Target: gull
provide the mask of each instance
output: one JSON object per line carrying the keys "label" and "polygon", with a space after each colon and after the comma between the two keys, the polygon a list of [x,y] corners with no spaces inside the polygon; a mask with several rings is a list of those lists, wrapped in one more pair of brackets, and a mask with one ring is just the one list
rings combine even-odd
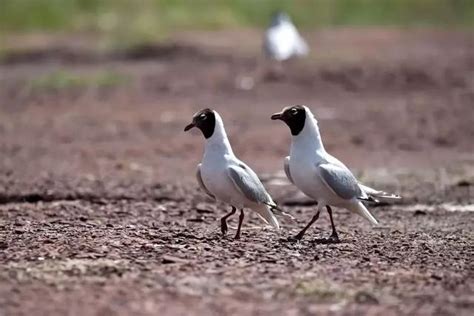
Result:
{"label": "gull", "polygon": [[249,208],[256,212],[266,223],[279,230],[280,226],[275,214],[291,217],[292,216],[282,211],[276,204],[266,190],[254,171],[235,156],[225,131],[222,119],[216,111],[207,108],[198,112],[194,115],[191,123],[185,127],[184,132],[196,127],[200,129],[206,140],[202,162],[197,166],[196,179],[201,188],[212,198],[230,204],[232,208],[231,212],[221,218],[221,232],[225,235],[228,229],[227,224],[227,219],[234,214],[239,207],[240,211],[239,222],[235,238],[240,240],[240,233],[244,215],[244,208]]}
{"label": "gull", "polygon": [[290,155],[284,159],[284,170],[288,179],[305,194],[317,201],[317,211],[308,224],[292,239],[301,241],[307,229],[318,219],[321,210],[326,207],[331,222],[332,234],[325,242],[335,243],[340,242],[334,223],[331,206],[344,208],[361,216],[374,225],[378,225],[378,222],[361,201],[376,201],[381,200],[388,201],[400,199],[402,197],[371,188],[360,183],[343,163],[328,153],[324,148],[317,121],[308,107],[298,105],[296,106],[286,107],[280,112],[272,115],[271,119],[284,121],[290,129],[292,136]]}
{"label": "gull", "polygon": [[283,61],[295,57],[303,56],[308,54],[309,50],[308,46],[301,36],[288,15],[282,12],[277,12],[272,18],[270,26],[265,33],[263,47],[265,55],[271,59],[278,61]]}

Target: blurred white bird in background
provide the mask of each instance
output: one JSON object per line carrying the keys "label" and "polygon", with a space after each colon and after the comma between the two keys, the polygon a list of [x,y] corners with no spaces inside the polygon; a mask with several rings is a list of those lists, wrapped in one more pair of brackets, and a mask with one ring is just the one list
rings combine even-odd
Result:
{"label": "blurred white bird in background", "polygon": [[284,61],[294,57],[306,56],[309,52],[309,47],[296,28],[287,14],[283,12],[278,12],[273,15],[270,26],[266,31],[264,37],[263,49],[266,56],[267,57],[273,60],[280,61]]}

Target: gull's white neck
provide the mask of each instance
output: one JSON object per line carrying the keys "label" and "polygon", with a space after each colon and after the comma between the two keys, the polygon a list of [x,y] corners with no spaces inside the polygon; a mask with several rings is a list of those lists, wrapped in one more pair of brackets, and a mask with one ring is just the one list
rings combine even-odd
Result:
{"label": "gull's white neck", "polygon": [[304,150],[306,152],[315,152],[317,156],[323,158],[326,153],[321,137],[317,121],[316,120],[311,112],[307,112],[307,116],[305,122],[305,124],[301,132],[297,135],[292,137],[291,149],[291,153],[298,151]]}
{"label": "gull's white neck", "polygon": [[233,155],[233,151],[227,136],[224,126],[223,122],[219,114],[215,111],[215,121],[216,119],[214,131],[211,137],[209,137],[206,141],[204,153],[204,157],[212,152],[217,152],[223,155],[229,155],[227,154]]}

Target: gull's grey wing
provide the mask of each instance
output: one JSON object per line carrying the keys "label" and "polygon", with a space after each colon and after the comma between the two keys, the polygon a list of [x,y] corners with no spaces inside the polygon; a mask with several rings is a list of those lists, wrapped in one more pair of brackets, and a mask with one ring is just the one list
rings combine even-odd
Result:
{"label": "gull's grey wing", "polygon": [[215,197],[205,186],[202,180],[200,169],[201,165],[200,163],[197,167],[196,176],[197,181],[200,186],[206,193],[208,195],[214,199],[215,199]]}
{"label": "gull's grey wing", "polygon": [[291,176],[290,172],[290,168],[289,164],[290,162],[290,158],[288,155],[284,160],[284,170],[287,177],[290,182],[294,184],[294,182]]}
{"label": "gull's grey wing", "polygon": [[364,195],[361,189],[357,180],[349,170],[332,164],[324,163],[317,166],[318,175],[326,186],[338,196],[344,199],[349,200],[349,199],[363,197]]}
{"label": "gull's grey wing", "polygon": [[228,167],[228,173],[231,180],[237,189],[249,200],[258,203],[270,204],[274,204],[258,177],[250,168],[243,164]]}

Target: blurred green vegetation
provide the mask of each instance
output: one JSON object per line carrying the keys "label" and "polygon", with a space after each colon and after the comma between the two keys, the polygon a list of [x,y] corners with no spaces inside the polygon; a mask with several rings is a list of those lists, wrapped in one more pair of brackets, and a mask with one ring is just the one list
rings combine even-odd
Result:
{"label": "blurred green vegetation", "polygon": [[174,30],[191,29],[215,29],[227,27],[250,26],[263,26],[268,24],[270,15],[276,10],[286,10],[300,27],[355,25],[439,26],[470,27],[474,25],[474,0],[257,0],[83,0],[0,0],[0,34],[7,34],[11,32],[52,31],[67,32],[71,31],[90,32],[112,36],[134,39],[141,41],[167,35]]}
{"label": "blurred green vegetation", "polygon": [[29,83],[29,87],[35,90],[48,90],[61,91],[66,89],[79,88],[109,88],[125,84],[130,80],[127,76],[111,71],[103,71],[92,75],[90,74],[80,74],[72,72],[58,70],[36,78],[32,78]]}

